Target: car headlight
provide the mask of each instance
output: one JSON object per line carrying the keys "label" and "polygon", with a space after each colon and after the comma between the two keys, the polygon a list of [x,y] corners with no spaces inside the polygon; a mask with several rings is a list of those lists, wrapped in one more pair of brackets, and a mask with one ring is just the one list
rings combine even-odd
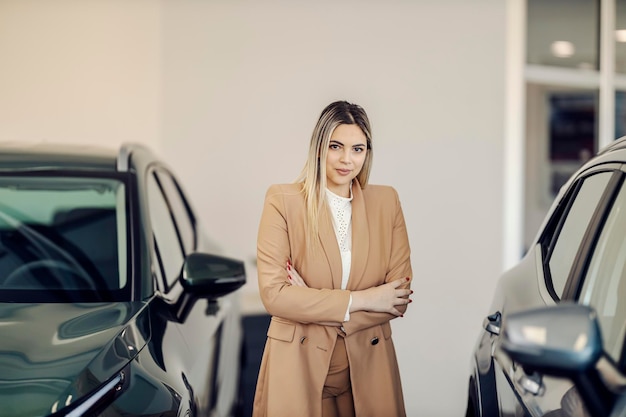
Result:
{"label": "car headlight", "polygon": [[105,409],[121,395],[129,385],[130,381],[130,364],[124,368],[107,381],[96,388],[75,402],[73,402],[70,394],[64,404],[56,402],[51,409],[52,413],[50,417],[71,417],[92,416],[97,415]]}

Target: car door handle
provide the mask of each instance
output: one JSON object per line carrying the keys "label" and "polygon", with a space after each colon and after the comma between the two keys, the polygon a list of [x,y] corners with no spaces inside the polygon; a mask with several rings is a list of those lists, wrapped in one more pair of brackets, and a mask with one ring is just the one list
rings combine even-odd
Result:
{"label": "car door handle", "polygon": [[501,321],[502,317],[500,312],[498,311],[486,317],[483,322],[484,329],[491,334],[496,335],[500,335],[501,325]]}
{"label": "car door handle", "polygon": [[535,372],[527,374],[522,370],[522,374],[517,381],[520,387],[526,392],[535,396],[541,396],[545,391],[545,387],[543,383],[543,378],[539,373]]}

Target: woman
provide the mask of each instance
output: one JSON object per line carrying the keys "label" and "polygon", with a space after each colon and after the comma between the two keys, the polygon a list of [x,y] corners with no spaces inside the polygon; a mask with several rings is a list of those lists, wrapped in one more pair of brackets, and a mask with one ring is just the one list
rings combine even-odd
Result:
{"label": "woman", "polygon": [[258,235],[258,275],[260,294],[265,307],[272,316],[258,379],[253,412],[254,417],[336,417],[358,416],[389,417],[406,416],[398,367],[391,335],[390,320],[402,316],[409,302],[411,269],[409,244],[403,215],[396,191],[392,187],[368,185],[372,156],[371,130],[367,115],[360,106],[339,100],[324,109],[313,131],[307,162],[298,181],[294,184],[272,185],[267,192]]}

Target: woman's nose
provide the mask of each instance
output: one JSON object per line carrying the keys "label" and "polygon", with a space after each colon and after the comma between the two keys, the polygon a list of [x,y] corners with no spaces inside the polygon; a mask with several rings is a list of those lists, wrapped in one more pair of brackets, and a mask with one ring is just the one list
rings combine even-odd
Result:
{"label": "woman's nose", "polygon": [[345,150],[341,153],[340,160],[343,163],[350,163],[351,161],[351,155],[349,150]]}

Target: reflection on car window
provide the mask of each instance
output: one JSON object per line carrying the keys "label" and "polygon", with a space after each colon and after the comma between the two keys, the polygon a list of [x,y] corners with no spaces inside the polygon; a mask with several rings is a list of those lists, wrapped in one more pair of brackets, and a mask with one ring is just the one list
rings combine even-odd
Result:
{"label": "reflection on car window", "polygon": [[0,290],[89,290],[103,293],[124,288],[127,282],[127,272],[126,201],[124,184],[117,179],[70,177],[1,176],[0,181]]}
{"label": "reflection on car window", "polygon": [[555,244],[548,263],[551,282],[556,295],[561,298],[571,268],[589,222],[611,176],[611,172],[602,172],[586,178],[574,199]]}
{"label": "reflection on car window", "polygon": [[173,178],[168,174],[159,170],[157,174],[162,188],[171,209],[174,215],[176,225],[186,253],[192,252],[195,247],[195,232],[192,219],[190,215],[186,201],[179,190]]}
{"label": "reflection on car window", "polygon": [[148,182],[148,198],[151,222],[158,253],[160,263],[168,286],[171,286],[178,278],[181,272],[184,258],[182,246],[178,238],[178,235],[173,221],[171,212],[154,175],[150,175]]}
{"label": "reflection on car window", "polygon": [[626,185],[622,185],[621,189],[612,207],[595,248],[583,285],[579,300],[583,304],[592,306],[596,309],[603,336],[605,350],[614,360],[619,361],[621,349],[624,338],[626,327],[626,233]]}

